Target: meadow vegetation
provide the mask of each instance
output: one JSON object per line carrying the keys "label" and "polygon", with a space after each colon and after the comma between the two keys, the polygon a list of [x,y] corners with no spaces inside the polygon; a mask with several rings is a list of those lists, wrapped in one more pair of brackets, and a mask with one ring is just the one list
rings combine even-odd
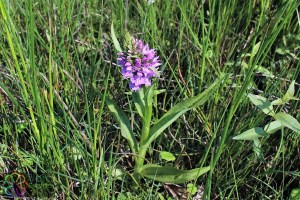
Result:
{"label": "meadow vegetation", "polygon": [[[291,83],[294,83],[294,96],[299,98],[300,68],[300,2],[296,0],[251,0],[247,1],[229,0],[183,0],[157,1],[97,0],[58,0],[38,1],[0,0],[0,185],[8,174],[17,172],[25,176],[28,186],[24,196],[41,199],[182,199],[287,199],[300,199],[300,139],[298,129],[281,128],[275,132],[254,141],[232,139],[238,135],[255,127],[262,127],[272,121],[272,117],[262,111],[250,101],[249,93],[265,97],[271,102],[285,95]],[[105,102],[106,97],[113,99],[129,117],[134,135],[140,137],[142,122],[134,106],[127,80],[123,80],[111,34],[111,23],[120,45],[124,47],[126,31],[155,48],[162,64],[159,68],[160,77],[154,81],[155,87],[162,92],[154,96],[151,125],[178,103],[185,99],[196,96],[211,86],[217,79],[226,74],[226,78],[203,105],[190,110],[180,117],[155,140],[147,150],[145,163],[175,166],[183,171],[210,165],[210,170],[193,181],[180,184],[166,184],[142,178],[138,190],[131,186],[135,163],[134,157],[126,140],[122,137],[120,128]],[[292,100],[273,108],[278,112],[287,113],[300,121],[299,101]],[[175,158],[168,161],[161,156],[162,151],[171,152]],[[5,197],[4,190],[0,186],[0,192]]]}

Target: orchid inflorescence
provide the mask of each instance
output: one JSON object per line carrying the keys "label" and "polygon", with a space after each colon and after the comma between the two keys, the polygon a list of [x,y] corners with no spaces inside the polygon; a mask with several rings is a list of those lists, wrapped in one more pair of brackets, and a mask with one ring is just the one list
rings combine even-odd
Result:
{"label": "orchid inflorescence", "polygon": [[155,49],[150,49],[148,44],[144,44],[143,40],[132,38],[132,44],[128,44],[128,50],[125,52],[118,52],[118,65],[122,67],[122,74],[124,79],[130,79],[129,87],[133,91],[138,91],[144,86],[151,86],[151,77],[158,77],[158,68],[161,64],[158,55],[157,57]]}

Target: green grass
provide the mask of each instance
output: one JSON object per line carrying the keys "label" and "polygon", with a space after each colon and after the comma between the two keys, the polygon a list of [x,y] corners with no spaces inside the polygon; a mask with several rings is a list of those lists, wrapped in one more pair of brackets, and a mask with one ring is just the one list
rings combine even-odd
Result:
{"label": "green grass", "polygon": [[[293,0],[280,1],[260,0],[241,1],[235,0],[213,1],[182,0],[166,1],[158,0],[149,6],[143,1],[124,1],[120,0],[104,1],[87,0],[35,1],[0,0],[0,180],[6,175],[16,171],[25,175],[28,185],[27,196],[40,198],[95,199],[125,199],[158,199],[160,194],[166,199],[172,196],[163,184],[145,180],[137,192],[129,187],[129,178],[117,178],[112,175],[116,166],[132,173],[134,165],[128,144],[121,136],[117,124],[102,100],[108,95],[114,99],[131,118],[135,133],[139,134],[140,121],[137,113],[133,108],[127,80],[122,80],[120,68],[116,66],[116,53],[110,37],[110,28],[112,21],[119,40],[123,44],[126,29],[133,35],[142,39],[156,49],[163,63],[161,77],[156,83],[159,89],[167,89],[156,98],[153,120],[157,119],[174,105],[184,99],[198,94],[210,85],[223,73],[230,73],[230,78],[205,105],[189,112],[179,119],[156,140],[146,156],[146,161],[163,164],[158,155],[161,150],[173,152],[177,159],[172,163],[182,170],[211,165],[210,172],[200,177],[195,184],[204,188],[204,199],[287,199],[294,188],[299,188],[299,135],[287,129],[281,130],[262,141],[262,157],[257,157],[250,141],[236,141],[231,138],[255,126],[262,126],[271,120],[256,109],[246,97],[247,93],[260,93],[270,100],[283,96],[291,80],[296,80],[296,95],[299,99],[300,49],[299,1]],[[291,101],[287,106],[279,107],[300,121],[299,102]],[[273,74],[273,78],[258,70],[256,66],[261,66]]]}

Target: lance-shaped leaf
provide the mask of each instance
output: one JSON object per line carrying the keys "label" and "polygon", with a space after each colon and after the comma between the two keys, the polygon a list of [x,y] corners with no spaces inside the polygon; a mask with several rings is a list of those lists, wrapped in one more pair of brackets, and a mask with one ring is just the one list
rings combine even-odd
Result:
{"label": "lance-shaped leaf", "polygon": [[135,106],[137,110],[139,115],[142,117],[144,116],[145,108],[144,92],[144,88],[143,88],[137,92],[133,92],[132,95],[134,103]]}
{"label": "lance-shaped leaf", "polygon": [[265,98],[259,95],[248,94],[248,96],[252,103],[254,104],[266,114],[272,116],[276,115],[275,114],[274,109],[273,111],[273,107],[270,101],[269,101]]}
{"label": "lance-shaped leaf", "polygon": [[142,175],[147,178],[151,179],[155,181],[166,183],[173,183],[178,184],[194,180],[198,179],[197,178],[210,170],[210,167],[196,168],[197,169],[187,170],[181,170],[173,167],[167,166],[163,166],[151,164],[147,164],[149,165],[144,165],[141,169],[141,175]]}
{"label": "lance-shaped leaf", "polygon": [[288,114],[286,113],[281,112],[277,113],[274,117],[277,121],[279,121],[285,126],[298,133],[299,135],[300,133],[300,124],[295,118]]}
{"label": "lance-shaped leaf", "polygon": [[145,106],[150,107],[152,107],[154,92],[154,85],[151,86],[147,88],[143,88],[145,89]]}
{"label": "lance-shaped leaf", "polygon": [[284,101],[280,98],[277,99],[271,102],[272,105],[282,105],[286,103],[285,101]]}
{"label": "lance-shaped leaf", "polygon": [[260,137],[264,137],[268,136],[266,132],[260,127],[256,127],[251,129],[250,129],[242,133],[241,134],[234,137],[232,138],[235,140],[254,140]]}
{"label": "lance-shaped leaf", "polygon": [[119,124],[119,125],[121,129],[121,134],[129,143],[130,147],[134,154],[135,154],[138,152],[138,148],[136,139],[130,126],[130,122],[126,115],[120,107],[114,103],[115,102],[108,97],[106,97],[106,103],[109,109],[114,115],[115,118]]}
{"label": "lance-shaped leaf", "polygon": [[283,101],[288,102],[286,101],[293,100],[300,100],[300,99],[299,99],[295,97],[294,98],[295,90],[295,80],[293,80],[290,85],[287,92],[286,93],[283,98]]}
{"label": "lance-shaped leaf", "polygon": [[118,41],[116,36],[115,33],[113,23],[111,25],[111,36],[114,46],[118,52],[122,52],[122,49],[121,49],[119,41]]}
{"label": "lance-shaped leaf", "polygon": [[281,100],[281,98],[275,99],[277,100],[272,101],[272,105],[282,105],[286,103],[290,100],[300,100],[299,98],[294,97],[295,89],[295,81],[293,80],[290,85],[287,92],[286,93]]}
{"label": "lance-shaped leaf", "polygon": [[264,131],[266,131],[266,133],[271,134],[272,134],[284,127],[284,126],[281,122],[276,120],[276,121],[271,122],[264,127]]}
{"label": "lance-shaped leaf", "polygon": [[143,118],[145,116],[146,106],[151,107],[152,107],[153,98],[154,94],[154,87],[153,85],[147,88],[143,87],[142,89],[137,92],[133,92],[132,95],[134,103],[139,115]]}
{"label": "lance-shaped leaf", "polygon": [[223,75],[220,79],[217,80],[208,88],[205,91],[198,95],[185,100],[184,101],[179,103],[174,106],[165,114],[151,127],[149,136],[149,140],[148,140],[146,145],[149,146],[151,142],[155,140],[160,134],[178,118],[186,112],[191,109],[201,105],[205,103],[219,86],[226,76],[227,75]]}

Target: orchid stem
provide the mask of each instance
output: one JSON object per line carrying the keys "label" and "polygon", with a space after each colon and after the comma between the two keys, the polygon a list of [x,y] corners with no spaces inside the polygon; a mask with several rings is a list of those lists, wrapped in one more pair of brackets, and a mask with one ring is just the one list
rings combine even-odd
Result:
{"label": "orchid stem", "polygon": [[143,124],[141,138],[140,143],[140,147],[138,151],[138,156],[137,154],[135,169],[134,173],[134,177],[138,183],[141,178],[140,174],[141,172],[141,167],[142,167],[144,163],[145,157],[148,147],[147,142],[149,138],[150,125],[151,125],[152,110],[153,92],[145,92],[145,109],[143,117]]}

